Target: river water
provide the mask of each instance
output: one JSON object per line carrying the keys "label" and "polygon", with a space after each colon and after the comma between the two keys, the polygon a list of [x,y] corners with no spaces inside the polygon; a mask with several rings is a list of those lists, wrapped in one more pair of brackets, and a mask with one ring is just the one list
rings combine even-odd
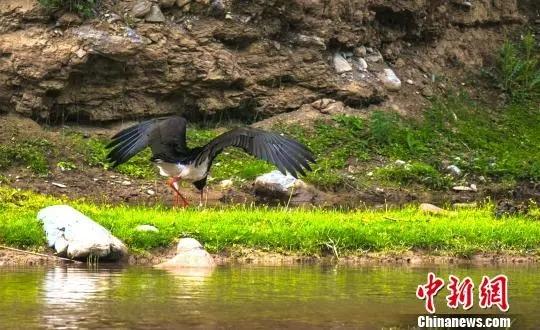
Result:
{"label": "river water", "polygon": [[[93,268],[66,266],[44,268],[0,268],[0,329],[39,329],[44,328],[67,329],[95,328],[112,329],[177,329],[188,328],[209,329],[232,328],[236,329],[279,328],[299,329],[312,328],[355,329],[377,329],[416,324],[416,314],[425,314],[424,303],[415,297],[416,286],[425,284],[428,272],[432,271],[447,281],[449,273],[461,277],[469,276],[474,280],[476,290],[483,275],[494,276],[501,273],[507,275],[509,280],[510,313],[516,322],[512,329],[533,329],[540,325],[540,279],[537,266],[495,267],[358,267],[324,266],[265,267],[243,266],[219,267],[212,271],[173,272],[140,267],[114,268],[103,267]],[[446,290],[442,290],[435,300],[437,313],[449,313],[445,300]],[[476,313],[480,311],[475,297],[475,307],[467,312]],[[498,313],[495,306],[490,313]]]}

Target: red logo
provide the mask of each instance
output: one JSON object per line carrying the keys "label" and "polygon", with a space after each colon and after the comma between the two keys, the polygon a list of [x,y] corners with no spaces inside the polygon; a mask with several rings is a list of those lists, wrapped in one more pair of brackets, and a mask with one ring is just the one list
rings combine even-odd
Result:
{"label": "red logo", "polygon": [[459,278],[453,275],[449,275],[449,280],[450,282],[447,287],[450,293],[447,297],[446,295],[447,305],[450,308],[458,308],[459,305],[462,305],[464,310],[470,309],[473,305],[473,292],[474,284],[471,279],[467,276],[461,283]]}
{"label": "red logo", "polygon": [[494,305],[498,306],[501,311],[506,312],[509,308],[508,297],[507,293],[508,287],[508,278],[504,275],[499,275],[491,279],[484,275],[481,284],[479,288],[479,297],[480,301],[479,304],[481,308],[490,308]]}
{"label": "red logo", "polygon": [[444,286],[444,282],[441,278],[437,278],[434,273],[430,272],[428,275],[428,282],[424,285],[419,285],[417,288],[416,295],[418,299],[426,300],[425,302],[426,310],[430,313],[435,313],[434,298],[437,294]]}
{"label": "red logo", "polygon": [[[494,305],[504,312],[508,311],[509,307],[508,298],[508,278],[504,275],[498,275],[490,279],[488,276],[483,276],[481,284],[479,287],[479,306],[484,309],[490,308]],[[448,308],[456,309],[461,305],[463,309],[467,310],[473,306],[474,294],[474,283],[470,277],[466,277],[462,280],[453,275],[450,275],[447,287],[449,294],[446,298]],[[435,307],[434,298],[444,286],[445,282],[442,278],[438,278],[434,273],[429,272],[427,278],[427,283],[418,286],[416,292],[417,299],[425,300],[425,307],[428,313],[435,313]]]}

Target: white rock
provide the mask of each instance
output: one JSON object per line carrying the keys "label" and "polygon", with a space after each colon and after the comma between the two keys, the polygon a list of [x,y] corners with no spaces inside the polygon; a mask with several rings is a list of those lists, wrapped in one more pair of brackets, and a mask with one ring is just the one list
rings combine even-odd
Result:
{"label": "white rock", "polygon": [[67,188],[67,186],[65,184],[53,182],[51,184],[54,186],[61,188]]}
{"label": "white rock", "polygon": [[151,189],[148,189],[146,192],[147,194],[151,196],[155,195],[155,191]]}
{"label": "white rock", "polygon": [[126,186],[130,186],[132,183],[131,182],[126,180],[127,181],[123,181],[122,180],[121,185]]}
{"label": "white rock", "polygon": [[422,203],[421,205],[420,203],[419,209],[424,212],[434,214],[441,214],[446,213],[446,210],[443,209],[432,204],[426,203]]}
{"label": "white rock", "polygon": [[255,187],[259,186],[263,186],[268,189],[281,192],[287,192],[290,188],[294,187],[297,181],[302,181],[295,178],[289,174],[283,175],[279,170],[275,170],[271,172],[264,174],[260,176],[255,179]]}
{"label": "white rock", "polygon": [[465,192],[474,191],[471,187],[463,186],[454,186],[452,189],[455,191],[461,192]]}
{"label": "white rock", "polygon": [[326,45],[324,39],[321,38],[316,36],[311,36],[300,34],[298,34],[297,39],[297,43],[303,45],[313,45],[318,46],[322,49],[326,49]]}
{"label": "white rock", "polygon": [[341,73],[348,72],[352,71],[352,67],[344,57],[339,53],[335,53],[333,59],[334,67],[337,73]]}
{"label": "white rock", "polygon": [[477,185],[475,184],[471,184],[470,187],[472,190],[476,192],[477,190]]}
{"label": "white rock", "polygon": [[360,71],[367,71],[368,67],[368,65],[366,61],[362,58],[361,58],[358,60],[359,64],[358,66]]}
{"label": "white rock", "polygon": [[159,232],[158,228],[154,227],[156,226],[148,225],[138,225],[135,229],[136,231],[145,232]]}
{"label": "white rock", "polygon": [[446,169],[448,172],[455,176],[461,176],[462,172],[456,165],[449,165]]}
{"label": "white rock", "polygon": [[233,185],[233,181],[229,179],[225,179],[227,180],[222,180],[219,184],[220,188],[223,189],[228,189],[232,187]]}
{"label": "white rock", "polygon": [[414,81],[410,79],[408,79],[406,80],[407,84],[412,85],[414,84]]}
{"label": "white rock", "polygon": [[75,53],[78,58],[83,58],[87,53],[84,49],[80,48],[75,52]]}
{"label": "white rock", "polygon": [[106,229],[72,207],[65,205],[58,205],[45,208],[39,211],[37,217],[43,224],[47,241],[49,246],[54,248],[59,255],[71,258],[85,258],[91,255],[104,259],[117,260],[127,254],[127,248],[120,240],[115,237]]}
{"label": "white rock", "polygon": [[192,238],[181,238],[177,247],[177,255],[171,259],[157,266],[160,268],[210,268],[215,266],[215,263],[212,257],[203,247],[198,241]]}
{"label": "white rock", "polygon": [[395,161],[395,165],[400,166],[402,166],[406,164],[406,162],[402,160],[399,160],[399,159]]}
{"label": "white rock", "polygon": [[382,82],[385,88],[390,91],[396,91],[400,90],[401,86],[401,82],[400,80],[391,68],[386,68],[379,74],[379,78]]}
{"label": "white rock", "polygon": [[181,238],[178,243],[177,246],[177,253],[180,253],[189,251],[197,249],[203,249],[203,247],[201,243],[197,240],[193,238]]}

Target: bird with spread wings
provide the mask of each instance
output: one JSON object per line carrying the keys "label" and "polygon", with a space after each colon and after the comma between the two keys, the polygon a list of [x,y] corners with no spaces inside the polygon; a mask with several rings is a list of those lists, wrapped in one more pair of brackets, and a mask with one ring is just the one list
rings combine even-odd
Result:
{"label": "bird with spread wings", "polygon": [[227,147],[238,147],[251,155],[274,164],[283,173],[289,173],[296,178],[300,175],[305,175],[307,171],[311,171],[310,163],[315,163],[315,159],[312,153],[307,147],[293,139],[282,135],[251,127],[236,128],[224,133],[210,141],[206,145],[193,148],[187,146],[186,140],[187,120],[179,115],[148,120],[122,130],[112,137],[111,142],[106,146],[109,150],[108,159],[114,167],[126,162],[146,147],[150,147],[152,152],[151,161],[155,163],[161,175],[169,178],[167,183],[173,190],[175,205],[179,205],[181,200],[183,207],[188,206],[188,201],[179,190],[179,181],[184,180],[192,183],[200,192],[200,201],[202,202],[208,175],[214,159]]}

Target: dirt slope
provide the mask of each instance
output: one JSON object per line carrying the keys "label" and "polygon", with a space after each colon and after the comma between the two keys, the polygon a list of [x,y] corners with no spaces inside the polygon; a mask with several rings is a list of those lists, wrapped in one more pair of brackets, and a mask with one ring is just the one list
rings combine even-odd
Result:
{"label": "dirt slope", "polygon": [[[520,13],[517,0],[434,1],[420,0],[398,1],[369,0],[345,1],[296,0],[292,1],[176,1],[190,7],[167,6],[172,1],[161,1],[165,22],[151,23],[133,17],[133,1],[103,1],[96,17],[82,22],[61,12],[49,14],[34,0],[5,0],[0,3],[0,112],[17,112],[25,116],[53,121],[66,119],[97,122],[183,112],[195,118],[211,115],[221,117],[238,117],[251,120],[293,110],[324,97],[339,100],[356,109],[383,103],[407,114],[421,110],[428,97],[469,82],[467,72],[484,64],[508,32],[526,20]],[[381,75],[386,68],[394,69],[403,86],[398,91],[384,87]],[[522,0],[520,9],[527,10],[534,4]],[[362,60],[366,60],[367,70],[361,70]]]}

